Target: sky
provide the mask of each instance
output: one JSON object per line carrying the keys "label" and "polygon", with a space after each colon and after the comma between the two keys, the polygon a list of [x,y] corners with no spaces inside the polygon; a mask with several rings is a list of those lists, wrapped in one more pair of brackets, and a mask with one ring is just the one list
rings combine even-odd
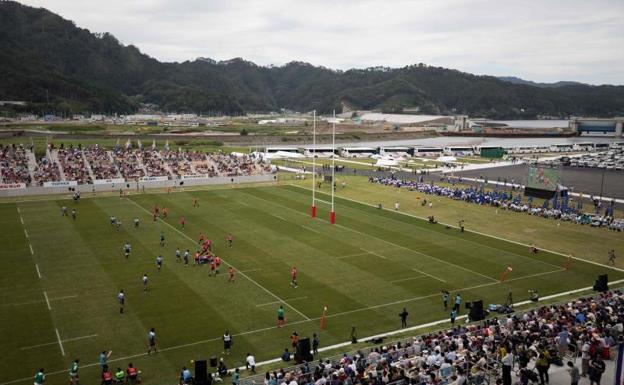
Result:
{"label": "sky", "polygon": [[24,4],[46,8],[93,32],[109,32],[125,45],[133,44],[143,52],[162,61],[184,61],[204,57],[220,60],[240,57],[260,65],[282,65],[291,61],[300,61],[335,69],[363,68],[376,66],[397,67],[419,63],[456,69],[472,73],[499,76],[513,76],[540,82],[571,80],[595,84],[624,84],[624,0],[462,0],[260,0],[22,0]]}

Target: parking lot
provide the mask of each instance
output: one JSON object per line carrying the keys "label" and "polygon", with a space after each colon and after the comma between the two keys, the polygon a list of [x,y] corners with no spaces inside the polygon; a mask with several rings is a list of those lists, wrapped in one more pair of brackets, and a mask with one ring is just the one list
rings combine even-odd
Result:
{"label": "parking lot", "polygon": [[[602,186],[602,195],[606,197],[612,197],[624,199],[624,172],[610,169],[588,168],[583,168],[568,166],[561,166],[560,183],[575,192],[600,196]],[[494,180],[506,181],[509,183],[513,180],[517,183],[525,184],[527,179],[529,165],[525,164],[511,166],[469,171],[457,172],[454,174],[466,177],[478,178],[481,177],[486,178],[491,181]]]}
{"label": "parking lot", "polygon": [[624,170],[624,148],[619,148],[617,149],[612,149],[608,151],[583,154],[582,155],[573,157],[563,156],[555,160],[547,161],[544,163],[556,165],[559,164],[566,166],[582,168],[602,169],[620,171]]}

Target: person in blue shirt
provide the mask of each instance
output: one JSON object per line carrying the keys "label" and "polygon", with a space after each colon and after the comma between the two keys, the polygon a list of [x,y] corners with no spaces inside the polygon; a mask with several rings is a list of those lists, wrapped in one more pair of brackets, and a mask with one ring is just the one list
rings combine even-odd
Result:
{"label": "person in blue shirt", "polygon": [[454,326],[456,317],[457,317],[457,310],[455,309],[453,309],[450,314],[450,319],[452,326]]}
{"label": "person in blue shirt", "polygon": [[291,356],[287,348],[286,348],[284,352],[281,357],[284,362],[289,362],[291,357],[289,356]]}
{"label": "person in blue shirt", "polygon": [[193,379],[190,371],[187,367],[183,366],[182,369],[180,376],[181,383],[184,384],[191,384]]}
{"label": "person in blue shirt", "polygon": [[454,310],[458,311],[460,310],[460,306],[462,301],[460,294],[458,292],[455,297],[455,301]]}

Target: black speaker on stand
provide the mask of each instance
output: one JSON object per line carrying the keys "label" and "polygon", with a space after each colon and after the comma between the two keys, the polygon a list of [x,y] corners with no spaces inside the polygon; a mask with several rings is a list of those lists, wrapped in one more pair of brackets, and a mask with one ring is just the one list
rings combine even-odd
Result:
{"label": "black speaker on stand", "polygon": [[473,301],[471,304],[470,309],[469,316],[468,316],[470,321],[479,321],[484,319],[485,317],[485,313],[483,309],[483,303],[482,299],[477,301]]}
{"label": "black speaker on stand", "polygon": [[313,360],[313,356],[311,352],[310,338],[303,338],[298,341],[296,349],[295,356],[295,360],[298,365],[304,361],[309,362]]}
{"label": "black speaker on stand", "polygon": [[207,368],[207,361],[205,360],[195,360],[195,367],[194,384],[197,385],[207,385],[209,384]]}
{"label": "black speaker on stand", "polygon": [[593,290],[596,291],[601,292],[605,292],[609,290],[608,287],[608,275],[606,274],[602,274],[604,275],[599,275],[593,287]]}

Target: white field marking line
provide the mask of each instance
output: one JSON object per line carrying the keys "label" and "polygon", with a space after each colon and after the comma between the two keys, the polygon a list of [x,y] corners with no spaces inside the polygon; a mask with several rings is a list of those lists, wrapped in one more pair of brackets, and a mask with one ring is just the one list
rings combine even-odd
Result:
{"label": "white field marking line", "polygon": [[[555,251],[539,247],[536,247],[540,250],[550,253],[566,257],[571,257],[572,259],[615,270],[620,272],[624,272],[624,269],[619,268],[612,266],[581,258]],[[481,232],[475,230],[465,229],[465,231],[500,240],[508,242],[527,247],[531,247],[533,246],[520,242]],[[386,208],[381,208],[384,210],[397,213],[422,220],[427,220],[427,219],[410,213],[400,212]],[[368,203],[340,196],[338,198],[371,207],[378,207]],[[290,183],[289,186],[311,191],[311,189],[299,186]],[[458,229],[458,227],[454,225],[438,222],[439,224]]]}
{"label": "white field marking line", "polygon": [[[41,279],[42,278],[39,268],[37,264],[35,264],[36,271],[39,279]],[[32,247],[31,250],[32,252]]]}
{"label": "white field marking line", "polygon": [[446,283],[448,282],[444,280],[427,273],[423,271],[419,270],[415,268],[413,268],[411,269],[422,274],[429,277],[444,283]]}
{"label": "white field marking line", "polygon": [[47,293],[46,291],[43,292],[45,299],[45,301],[47,305],[49,311],[51,311],[51,308],[50,303],[48,298]]}
{"label": "white field marking line", "polygon": [[315,233],[316,233],[320,234],[321,232],[305,225],[299,225],[302,227],[306,229]]}
{"label": "white field marking line", "polygon": [[[32,245],[29,241],[29,246],[31,254],[32,255],[34,255],[34,251],[33,250]],[[40,276],[39,278],[41,278]]]}
{"label": "white field marking line", "polygon": [[251,269],[240,271],[246,273],[258,271],[262,270],[262,268],[253,268],[255,269]]}
{"label": "white field marking line", "polygon": [[271,214],[272,216],[281,220],[284,221],[288,222],[286,219],[280,216],[273,214]]}
{"label": "white field marking line", "polygon": [[[38,304],[42,302],[44,302],[44,300],[32,300],[34,301],[30,301],[18,303],[11,303],[5,304],[2,306],[21,306],[33,304]],[[70,295],[61,297],[53,298],[48,298],[49,302],[65,300],[66,299],[76,298],[79,296],[77,295]]]}
{"label": "white field marking line", "polygon": [[489,280],[497,282],[497,280],[493,278],[472,270],[455,264],[435,257],[429,255],[397,244],[383,239],[373,235],[361,232],[361,231],[345,226],[336,223],[335,225],[372,238],[378,239],[386,243],[406,250],[412,252],[416,253],[428,258],[438,261],[447,265],[452,266],[480,276],[485,278]]}
{"label": "white field marking line", "polygon": [[[382,304],[374,305],[367,307],[327,315],[327,317],[334,317],[369,310],[405,303],[429,298],[434,297],[439,295],[439,293],[429,295],[421,296]],[[560,272],[566,269],[545,272],[523,276],[512,279],[509,279],[503,282],[498,281],[486,283],[464,288],[453,289],[459,292],[468,291],[481,288],[502,284],[509,282],[523,279],[532,278],[538,276]],[[624,282],[624,278],[623,280],[620,282]],[[615,283],[620,281],[616,281]]]}
{"label": "white field marking line", "polygon": [[[444,319],[425,324],[421,324],[376,335],[363,338],[359,340],[366,342],[376,338],[389,336],[417,330],[422,328],[444,324],[450,320]],[[159,351],[163,352],[175,350],[221,340],[222,337],[202,340],[175,346],[160,348]],[[580,292],[591,290],[593,287],[586,287],[566,292],[558,293],[552,295],[541,297],[539,301],[542,301]],[[234,337],[258,333],[271,330],[275,330],[276,326],[271,326],[264,328],[233,334]],[[131,355],[108,360],[109,363],[114,362],[123,361],[148,355],[144,352],[137,354]],[[341,343],[320,348],[319,351],[327,351],[351,345],[351,341]],[[26,377],[2,383],[0,385],[9,385],[21,382],[30,381],[33,377]],[[318,320],[321,318],[319,317],[313,319],[303,320],[288,323],[288,325],[296,325]],[[263,361],[258,363],[255,366],[265,365],[271,363],[281,362],[281,358]],[[52,372],[45,373],[48,376],[67,373],[67,369],[62,369]],[[80,366],[83,368],[98,366],[99,362],[88,364]],[[532,301],[522,301],[513,305],[519,306]],[[624,279],[612,282],[610,284],[615,284],[624,283]],[[462,315],[455,318],[458,320],[467,318],[467,315]],[[437,296],[440,294],[437,293],[427,297]],[[487,286],[495,284],[493,283],[488,283]],[[465,288],[460,290],[469,290],[469,288]]]}
{"label": "white field marking line", "polygon": [[367,255],[372,253],[365,251],[367,252],[352,254],[341,256],[336,257],[336,259],[342,259],[354,257]]}
{"label": "white field marking line", "polygon": [[[500,252],[517,256],[527,259],[531,260],[533,262],[538,262],[542,264],[547,265],[554,267],[561,267],[548,262],[546,262],[541,260],[528,257],[508,250],[500,249],[487,245],[478,243],[474,241],[467,239],[463,239],[459,238],[463,241],[478,245],[479,246],[484,246],[490,249]],[[386,219],[398,222],[394,219],[389,217]],[[431,232],[435,232],[433,231],[425,228],[426,231]],[[394,210],[385,209],[389,211],[398,212]],[[419,219],[425,220],[425,218],[417,217]],[[405,215],[410,215],[409,213]],[[399,222],[403,224],[405,223]],[[443,224],[447,226],[449,225]],[[343,198],[346,199],[348,198]],[[359,203],[361,202],[356,202]]]}
{"label": "white field marking line", "polygon": [[63,345],[59,334],[58,329],[55,329],[56,334],[58,342],[62,355],[65,356],[65,353]]}
{"label": "white field marking line", "polygon": [[320,198],[315,198],[315,201],[318,201],[325,204],[330,205],[331,205],[331,202],[329,202],[324,200],[318,199]]}
{"label": "white field marking line", "polygon": [[24,231],[26,238],[29,238],[28,233],[25,227],[24,230]]}
{"label": "white field marking line", "polygon": [[[490,249],[504,254],[508,254],[513,255],[527,259],[533,262],[538,262],[542,264],[551,266],[559,268],[561,266],[546,262],[539,259],[532,258],[515,252],[490,246],[486,244],[479,243],[471,240],[470,239],[458,238],[462,241],[474,244],[481,247],[485,247]],[[400,222],[395,219],[390,217],[386,217],[386,219],[403,224],[406,222]],[[436,232],[427,228],[423,229],[431,233],[436,233]],[[385,210],[393,212],[398,212],[396,210],[384,209]],[[428,220],[425,218],[414,216],[419,219],[424,220]],[[445,224],[440,222],[441,225],[449,226],[451,225]],[[413,216],[410,214],[406,214],[404,215]],[[460,227],[452,226],[458,229]],[[508,240],[500,239],[506,241]]]}
{"label": "white field marking line", "polygon": [[[270,302],[266,303],[258,304],[255,306],[259,307],[276,304],[283,303],[279,301],[273,301],[275,302]],[[309,298],[306,296],[301,296],[303,297],[298,297],[286,299],[286,301],[294,301]]]}
{"label": "white field marking line", "polygon": [[426,275],[419,275],[421,276],[417,276],[401,279],[400,279],[389,281],[391,283],[397,283],[406,281],[413,280],[426,277]]}
{"label": "white field marking line", "polygon": [[19,218],[20,217],[21,224],[24,225],[24,222],[22,217],[20,214]]}
{"label": "white field marking line", "polygon": [[[291,309],[301,316],[306,320],[310,320],[310,318],[286,302],[281,298],[266,288],[250,277],[222,258],[221,260],[227,265],[238,271],[239,274],[270,295],[277,300],[282,302]],[[173,230],[195,244],[195,241],[187,235],[167,222],[158,217],[161,222],[168,226]],[[128,199],[128,201],[147,213],[151,215],[149,211],[131,199]]]}
{"label": "white field marking line", "polygon": [[239,200],[235,201],[239,204],[243,205],[244,206],[249,206],[248,204],[242,201],[237,201]]}
{"label": "white field marking line", "polygon": [[371,251],[368,253],[376,256],[382,259],[387,260],[388,260],[388,258],[382,255],[372,251]]}
{"label": "white field marking line", "polygon": [[[28,350],[33,349],[39,347],[47,346],[57,344],[58,342],[59,341],[55,341],[53,342],[45,343],[29,346],[21,347],[20,350]],[[88,338],[98,337],[98,334],[91,334],[93,335],[89,335],[71,338],[63,340],[60,341],[63,342],[68,342],[80,340]]]}
{"label": "white field marking line", "polygon": [[18,215],[19,213],[21,216],[21,212],[19,207],[15,207],[17,208]]}
{"label": "white field marking line", "polygon": [[[498,282],[498,280],[467,268],[449,262],[412,249],[406,247],[383,239],[375,236],[371,234],[364,233],[358,230],[337,223],[334,225],[357,233],[358,233],[367,237],[374,238],[391,245],[411,252],[416,253],[428,258],[438,261],[447,265],[452,266],[483,277],[494,282]],[[263,198],[259,197],[258,198],[274,204],[278,206],[298,213],[302,215],[308,215],[303,213],[286,206],[275,203]],[[376,253],[372,252],[371,253],[381,258],[388,259]],[[320,218],[318,218],[320,221],[329,222],[325,220]]]}

